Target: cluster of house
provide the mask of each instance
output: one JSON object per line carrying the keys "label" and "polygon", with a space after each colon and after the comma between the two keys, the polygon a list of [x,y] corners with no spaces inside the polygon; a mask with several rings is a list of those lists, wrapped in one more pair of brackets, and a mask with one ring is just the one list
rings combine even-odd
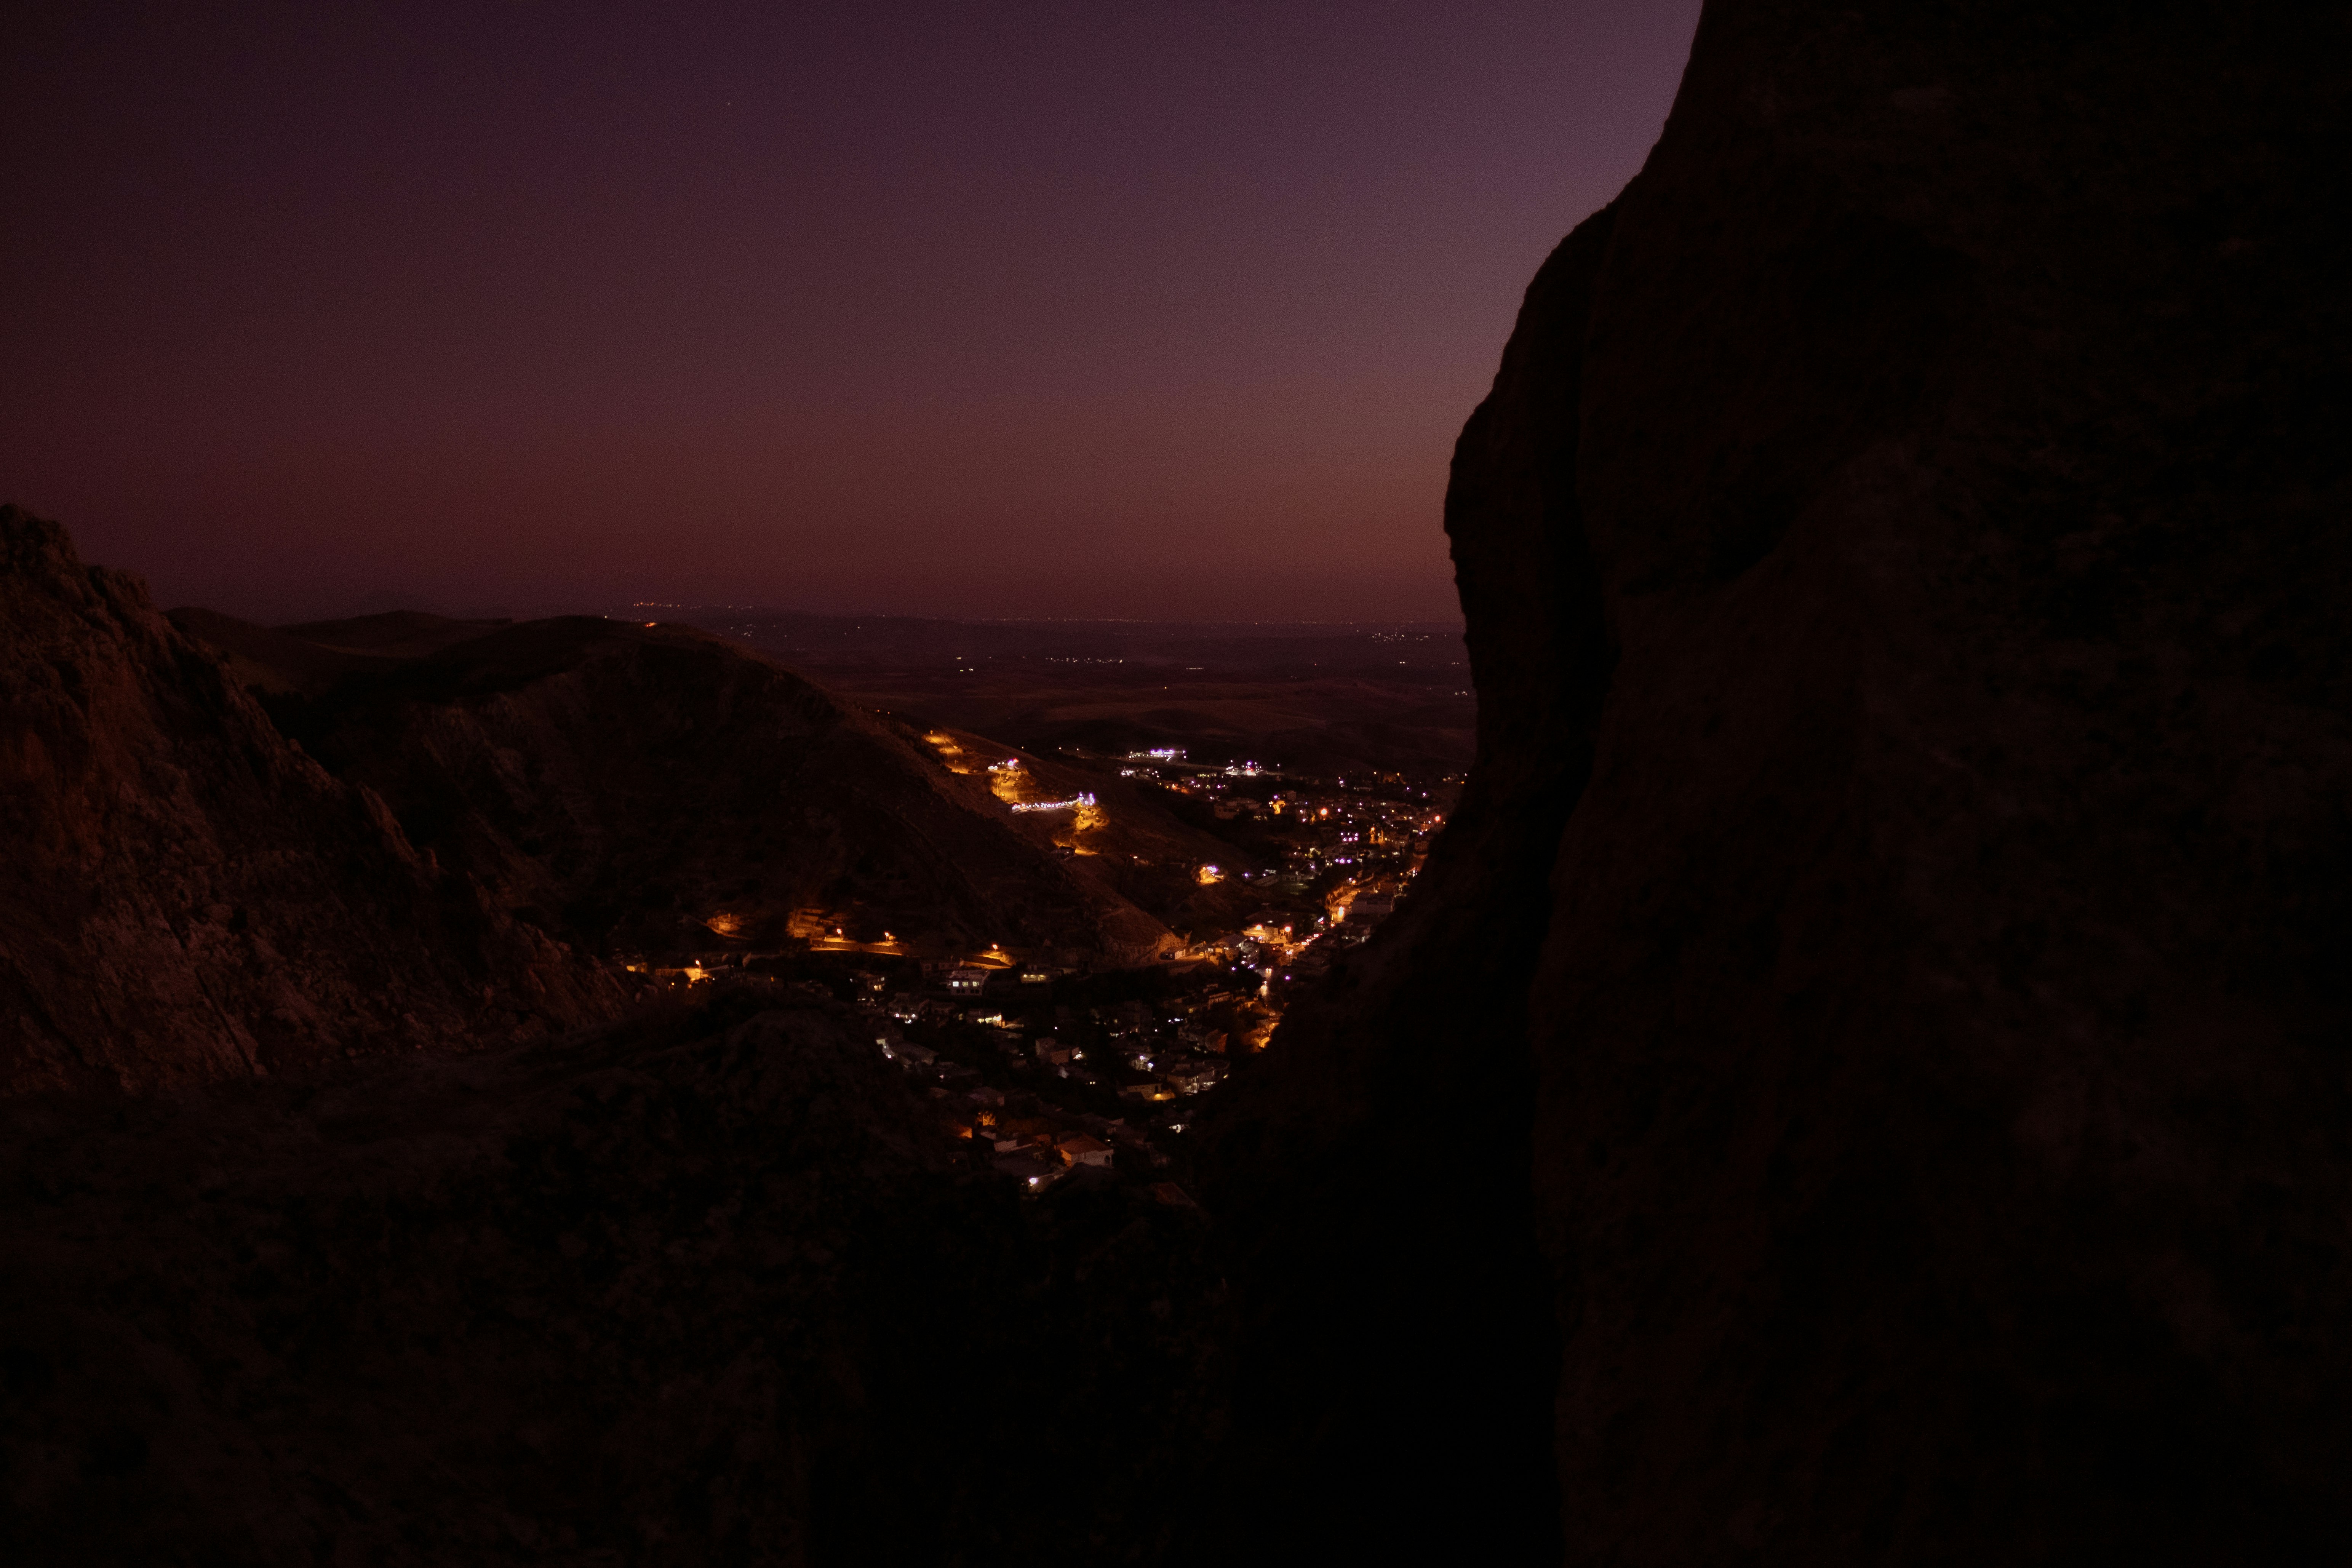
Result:
{"label": "cluster of house", "polygon": [[1118,1152],[1126,1150],[1137,1163],[1147,1169],[1166,1165],[1168,1157],[1154,1147],[1147,1132],[1118,1119],[1047,1106],[1034,1096],[982,1085],[961,1089],[936,1084],[929,1092],[950,1135],[977,1144],[996,1171],[1017,1181],[1030,1193],[1041,1192],[1073,1173],[1088,1169],[1113,1170]]}
{"label": "cluster of house", "polygon": [[1443,814],[1427,806],[1380,799],[1340,795],[1326,801],[1300,803],[1297,818],[1307,830],[1285,854],[1294,869],[1308,875],[1342,868],[1356,875],[1382,868],[1402,869],[1414,866],[1424,853],[1428,836],[1443,824]]}
{"label": "cluster of house", "polygon": [[[1182,1012],[1130,1002],[1097,1011],[1097,1022],[1109,1040],[1126,1079],[1118,1090],[1122,1098],[1142,1103],[1160,1103],[1199,1094],[1223,1079],[1231,1032]],[[1231,994],[1213,993],[1191,1005],[1193,1013],[1233,1005],[1243,999]]]}
{"label": "cluster of house", "polygon": [[991,963],[954,960],[924,960],[922,967],[926,982],[956,997],[977,997],[986,991],[993,976],[1010,967],[1018,969],[1018,982],[1024,985],[1042,985],[1076,972],[1071,966],[1034,961],[1014,965],[1006,961]]}
{"label": "cluster of house", "polygon": [[[1148,1133],[1092,1114],[1039,1110],[1039,1093],[1054,1093],[1050,1083],[1067,1083],[1070,1093],[1107,1095],[1136,1106],[1156,1130],[1180,1132],[1185,1124],[1184,1103],[1223,1080],[1237,1032],[1245,1047],[1261,1043],[1272,1017],[1248,995],[1229,987],[1210,986],[1149,1002],[1132,999],[1089,1007],[1020,1005],[1014,982],[1001,971],[982,972],[996,982],[1001,1001],[954,988],[956,970],[942,968],[923,993],[888,992],[884,976],[858,971],[860,1009],[882,1055],[927,1084],[934,1099],[972,1119],[962,1134],[1012,1145],[995,1151],[1007,1173],[1042,1189],[1060,1172],[1105,1162],[1117,1143],[1130,1141],[1145,1161],[1158,1162]],[[909,1025],[963,1025],[953,1056],[908,1037]],[[1019,1095],[1029,1106],[1028,1124],[995,1129],[1009,1095]],[[1007,1089],[990,1061],[1032,1089]],[[1042,1170],[1016,1162],[1044,1162]]]}
{"label": "cluster of house", "polygon": [[1239,930],[1213,933],[1198,939],[1179,955],[1223,963],[1257,963],[1261,959],[1278,963],[1294,950],[1312,942],[1323,928],[1323,921],[1270,907],[1253,915]]}
{"label": "cluster of house", "polygon": [[1318,918],[1274,908],[1262,909],[1236,931],[1216,933],[1195,942],[1181,956],[1255,966],[1264,978],[1263,991],[1269,994],[1273,979],[1308,980],[1324,974],[1339,952],[1364,942],[1396,909],[1403,877],[1392,876],[1347,882],[1327,893],[1326,913]]}

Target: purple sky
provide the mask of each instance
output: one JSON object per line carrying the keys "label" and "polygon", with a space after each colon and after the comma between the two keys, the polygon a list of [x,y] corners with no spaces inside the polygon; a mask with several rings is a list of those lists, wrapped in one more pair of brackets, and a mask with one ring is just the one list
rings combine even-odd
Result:
{"label": "purple sky", "polygon": [[1202,5],[1156,3],[563,5],[303,3],[70,6],[0,27],[0,494],[68,523],[88,558],[147,573],[159,596],[277,619],[407,601],[530,609],[643,599],[970,615],[1405,617],[1454,612],[1438,510],[1452,438],[1489,381],[1523,287],[1550,245],[1635,173],[1672,100],[1697,0]]}

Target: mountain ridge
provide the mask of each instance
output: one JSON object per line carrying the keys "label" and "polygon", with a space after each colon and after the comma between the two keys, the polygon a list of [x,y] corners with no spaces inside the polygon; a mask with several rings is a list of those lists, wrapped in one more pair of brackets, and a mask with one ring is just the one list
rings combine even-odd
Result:
{"label": "mountain ridge", "polygon": [[391,1052],[472,1049],[617,1018],[645,986],[622,967],[632,956],[780,946],[808,918],[866,920],[916,953],[949,957],[1001,946],[1083,962],[1146,963],[1179,944],[1164,924],[1021,830],[982,779],[958,776],[905,724],[855,708],[764,656],[695,629],[580,617],[517,625],[400,614],[273,630],[191,607],[161,616],[136,576],[82,564],[65,529],[12,506],[0,512],[0,1016],[10,1019],[0,1092],[101,1087],[143,1091]]}
{"label": "mountain ridge", "polygon": [[942,954],[1003,946],[1093,952],[1138,962],[1170,945],[1169,932],[1115,894],[1078,878],[1016,832],[984,782],[954,774],[906,727],[856,708],[762,654],[697,628],[582,616],[518,623],[460,637],[384,668],[357,671],[319,696],[279,703],[280,724],[329,767],[379,792],[425,849],[470,869],[546,927],[606,953],[675,953],[687,945],[781,944],[799,910],[842,912]]}

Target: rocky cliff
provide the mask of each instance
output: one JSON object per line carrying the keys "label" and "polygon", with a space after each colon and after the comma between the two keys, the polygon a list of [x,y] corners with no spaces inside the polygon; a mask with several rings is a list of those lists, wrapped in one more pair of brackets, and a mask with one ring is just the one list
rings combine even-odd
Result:
{"label": "rocky cliff", "polygon": [[[1447,513],[1483,709],[1479,769],[1412,909],[1318,1016],[1297,1020],[1215,1131],[1220,1192],[1251,1252],[1244,1350],[1286,1382],[1260,1406],[1292,1528],[1438,1542],[1466,1531],[1496,1555],[1575,1562],[2336,1562],[2352,1542],[2352,1356],[2336,1328],[2352,1308],[2345,946],[2352,940],[2347,449],[2343,14],[2317,9],[1732,3],[1709,4],[1671,121],[1641,176],[1547,263],[1456,458]],[[1530,1517],[1529,1467],[1547,1471],[1549,1530]]]}
{"label": "rocky cliff", "polygon": [[472,882],[426,865],[374,795],[335,779],[291,746],[215,659],[156,613],[137,578],[81,564],[61,528],[13,508],[0,509],[0,1092],[106,1085],[141,1089],[308,1067],[345,1057],[512,1038],[603,1016],[619,993],[556,942],[509,918]]}

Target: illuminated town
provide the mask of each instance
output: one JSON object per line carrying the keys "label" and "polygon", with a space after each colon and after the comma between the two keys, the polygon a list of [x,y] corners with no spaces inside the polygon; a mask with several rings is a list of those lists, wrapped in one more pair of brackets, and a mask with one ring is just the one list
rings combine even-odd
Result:
{"label": "illuminated town", "polygon": [[[1202,860],[1188,873],[1198,886],[1247,890],[1244,913],[1226,927],[1185,931],[1150,964],[1067,963],[1068,955],[996,945],[943,955],[921,953],[898,932],[864,933],[823,910],[799,913],[786,949],[751,952],[731,942],[670,966],[633,965],[668,985],[773,984],[843,1008],[932,1103],[940,1131],[1028,1192],[1041,1192],[1086,1169],[1152,1184],[1165,1201],[1179,1202],[1184,1133],[1202,1106],[1243,1058],[1278,1047],[1283,1012],[1339,965],[1379,962],[1366,945],[1403,902],[1460,781],[1379,772],[1317,778],[1258,761],[1194,762],[1180,748],[1160,747],[1108,758],[1070,751],[1064,763],[1109,774],[1206,814],[1237,847],[1232,865]],[[923,738],[952,773],[982,777],[1007,812],[1049,819],[1057,846],[1081,856],[1113,819],[1091,790],[1045,799],[1024,760],[978,752],[953,734],[935,730]],[[722,940],[737,934],[727,915],[705,922]]]}

